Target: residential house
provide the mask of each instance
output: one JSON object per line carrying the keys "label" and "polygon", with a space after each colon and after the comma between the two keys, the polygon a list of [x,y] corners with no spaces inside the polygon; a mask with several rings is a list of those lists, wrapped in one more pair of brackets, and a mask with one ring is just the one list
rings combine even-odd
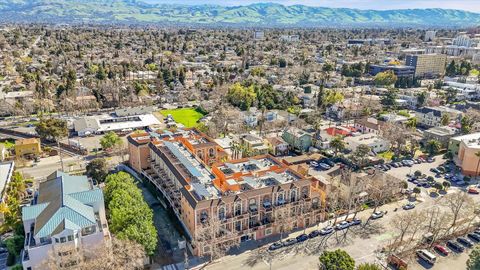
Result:
{"label": "residential house", "polygon": [[388,151],[390,148],[390,142],[381,137],[377,134],[373,133],[366,133],[356,136],[352,136],[344,138],[345,143],[347,148],[353,151],[355,151],[359,145],[367,145],[373,152],[378,153]]}
{"label": "residential house", "polygon": [[447,148],[449,143],[450,139],[458,133],[458,129],[453,127],[446,126],[442,126],[440,127],[434,127],[427,130],[423,133],[423,142],[424,144],[431,140],[436,140],[440,142],[442,148]]}
{"label": "residential house", "polygon": [[442,115],[447,114],[450,120],[454,120],[459,118],[463,114],[460,111],[443,106],[439,106],[435,107],[423,107],[415,110],[415,116],[417,119],[417,123],[422,126],[429,127],[437,127],[442,126],[441,119],[442,119]]}
{"label": "residential house", "polygon": [[[9,182],[13,174],[15,163],[12,161],[8,162],[0,162],[0,201],[1,203],[5,199],[6,191]],[[4,221],[4,217],[3,212],[0,212],[0,226],[2,225]]]}
{"label": "residential house", "polygon": [[287,155],[288,153],[288,143],[287,143],[280,137],[270,137],[265,139],[267,145],[269,150],[269,153],[273,155],[274,156],[280,156]]}
{"label": "residential house", "polygon": [[38,191],[31,205],[22,208],[22,218],[25,234],[25,243],[22,255],[22,263],[24,270],[49,269],[45,264],[46,259],[52,258],[52,262],[61,268],[74,266],[81,260],[95,255],[96,250],[105,246],[110,240],[110,235],[106,218],[103,193],[101,189],[92,187],[91,183],[86,176],[74,176],[58,171],[48,176],[45,182],[40,182]]}
{"label": "residential house", "polygon": [[242,144],[246,146],[247,150],[254,155],[260,155],[267,154],[269,150],[268,146],[264,143],[264,141],[261,137],[251,134],[244,134],[246,135],[242,135],[240,139]]}
{"label": "residential house", "polygon": [[295,151],[302,152],[308,152],[310,147],[312,146],[312,134],[308,133],[305,131],[301,129],[294,127],[290,127],[286,129],[285,129],[282,135],[282,139],[289,144],[290,148]]}
{"label": "residential house", "polygon": [[40,140],[39,138],[27,138],[25,139],[17,139],[15,142],[14,150],[15,148],[15,154],[17,158],[22,158],[28,156],[39,156],[42,152]]}
{"label": "residential house", "polygon": [[363,118],[355,120],[354,125],[355,128],[360,132],[365,133],[369,133],[380,134],[382,130],[383,126],[387,123],[385,121],[374,119],[376,118],[369,117],[367,118]]}

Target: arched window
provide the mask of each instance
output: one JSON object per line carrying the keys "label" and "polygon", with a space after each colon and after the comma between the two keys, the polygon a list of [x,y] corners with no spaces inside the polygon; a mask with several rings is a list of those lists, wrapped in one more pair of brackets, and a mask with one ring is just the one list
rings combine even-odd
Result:
{"label": "arched window", "polygon": [[252,198],[252,199],[249,200],[249,210],[252,211],[257,211],[257,204],[256,200]]}
{"label": "arched window", "polygon": [[290,191],[290,200],[291,202],[295,202],[297,199],[297,191],[298,190],[294,189]]}
{"label": "arched window", "polygon": [[210,148],[208,151],[209,155],[209,157],[215,157],[215,149],[214,148]]}
{"label": "arched window", "polygon": [[277,205],[283,205],[285,202],[284,194],[283,193],[279,193],[277,196]]}
{"label": "arched window", "polygon": [[208,216],[208,214],[206,210],[202,210],[201,214],[200,215],[200,219],[201,223],[203,223],[207,222]]}
{"label": "arched window", "polygon": [[224,206],[221,206],[218,211],[218,216],[220,220],[224,220],[226,218],[225,211],[226,211]]}
{"label": "arched window", "polygon": [[318,209],[319,205],[319,199],[317,198],[313,198],[312,201],[312,208],[317,209]]}
{"label": "arched window", "polygon": [[307,188],[306,186],[302,188],[302,198],[308,198],[308,186]]}
{"label": "arched window", "polygon": [[236,202],[234,206],[234,215],[236,216],[241,215],[242,211],[242,207],[241,202]]}

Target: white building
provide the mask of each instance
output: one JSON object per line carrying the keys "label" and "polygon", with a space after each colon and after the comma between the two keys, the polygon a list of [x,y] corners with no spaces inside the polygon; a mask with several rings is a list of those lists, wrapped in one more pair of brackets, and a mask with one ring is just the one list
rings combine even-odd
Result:
{"label": "white building", "polygon": [[435,40],[436,32],[437,31],[430,30],[428,31],[426,31],[424,39],[425,42],[430,42]]}
{"label": "white building", "polygon": [[353,151],[355,151],[359,145],[365,145],[369,146],[372,151],[376,153],[388,151],[390,148],[390,143],[386,140],[378,135],[373,133],[367,133],[356,136],[345,137],[344,140],[347,145],[347,148]]}
{"label": "white building", "polygon": [[80,136],[86,136],[92,134],[99,134],[111,131],[130,131],[136,129],[150,127],[148,126],[160,125],[160,121],[152,114],[145,114],[141,115],[137,115],[119,117],[115,116],[107,115],[89,116],[77,119],[73,123],[74,129],[78,134]]}
{"label": "white building", "polygon": [[467,35],[463,34],[464,35],[460,35],[453,39],[452,44],[458,46],[468,47],[472,47],[473,43],[472,39]]}
{"label": "white building", "polygon": [[58,171],[48,176],[46,181],[40,183],[38,191],[31,206],[22,207],[22,217],[25,233],[25,243],[22,255],[22,265],[25,270],[50,269],[44,260],[50,259],[60,267],[74,266],[86,257],[95,256],[95,251],[105,246],[111,239],[105,214],[104,201],[102,190],[98,188],[93,188],[86,176],[72,176]]}

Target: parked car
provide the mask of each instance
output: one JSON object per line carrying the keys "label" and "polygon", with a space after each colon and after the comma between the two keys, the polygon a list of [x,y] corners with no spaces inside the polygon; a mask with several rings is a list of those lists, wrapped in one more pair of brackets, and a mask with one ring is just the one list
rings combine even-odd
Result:
{"label": "parked car", "polygon": [[411,202],[410,202],[406,204],[401,207],[405,210],[409,210],[415,208],[415,204]]}
{"label": "parked car", "polygon": [[296,237],[297,242],[303,242],[309,239],[309,238],[306,234],[302,234]]}
{"label": "parked car", "polygon": [[371,216],[372,219],[378,219],[383,217],[384,216],[384,212],[382,211],[376,211],[378,212],[374,212]]}
{"label": "parked car", "polygon": [[464,248],[459,244],[453,241],[447,241],[446,243],[447,247],[448,247],[452,250],[456,252],[463,252],[464,250]]}
{"label": "parked car", "polygon": [[321,162],[326,164],[330,166],[330,167],[334,167],[335,165],[335,163],[329,159],[325,159],[321,161]]}
{"label": "parked car", "polygon": [[439,244],[437,244],[432,247],[439,253],[445,256],[448,256],[449,254],[449,253],[446,247],[443,246]]}
{"label": "parked car", "polygon": [[470,194],[479,194],[480,192],[475,188],[469,188],[467,192]]}
{"label": "parked car", "polygon": [[435,160],[435,158],[430,157],[428,158],[427,159],[428,164],[429,163],[433,163]]}
{"label": "parked car", "polygon": [[308,234],[309,239],[310,238],[314,238],[320,235],[320,231],[316,230],[313,231]]}
{"label": "parked car", "polygon": [[310,165],[314,167],[317,167],[318,165],[318,163],[314,161],[310,162]]}
{"label": "parked car", "polygon": [[397,163],[391,163],[391,166],[395,168],[398,168],[399,167]]}
{"label": "parked car", "polygon": [[352,226],[360,225],[362,222],[360,219],[356,218],[353,219],[349,221],[349,225]]}
{"label": "parked car", "polygon": [[326,227],[320,230],[320,235],[327,235],[333,232],[334,231],[333,227],[327,226],[329,227]]}
{"label": "parked car", "polygon": [[322,162],[323,163],[319,163],[318,165],[327,169],[330,169],[332,167],[327,164]]}
{"label": "parked car", "polygon": [[475,233],[471,233],[467,234],[468,237],[478,242],[480,241],[480,235],[479,235]]}
{"label": "parked car", "polygon": [[473,243],[469,240],[466,238],[462,237],[458,237],[457,239],[457,243],[458,242],[465,246],[470,248],[471,247],[473,246]]}
{"label": "parked car", "polygon": [[436,174],[440,174],[441,172],[436,168],[431,168],[430,171]]}
{"label": "parked car", "polygon": [[279,242],[276,242],[269,246],[268,250],[272,251],[282,248],[284,246],[283,243]]}
{"label": "parked car", "polygon": [[289,246],[293,245],[297,243],[297,239],[293,238],[289,238],[291,239],[288,239],[285,241],[283,245],[285,246]]}
{"label": "parked car", "polygon": [[345,221],[343,221],[339,223],[335,226],[336,231],[337,230],[342,230],[348,228],[350,226],[349,222]]}

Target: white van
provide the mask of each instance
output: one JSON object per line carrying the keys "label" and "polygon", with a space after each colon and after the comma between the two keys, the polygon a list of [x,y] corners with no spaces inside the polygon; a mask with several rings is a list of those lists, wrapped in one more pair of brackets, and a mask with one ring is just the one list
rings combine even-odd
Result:
{"label": "white van", "polygon": [[436,261],[436,256],[427,250],[425,249],[421,249],[416,251],[417,256],[429,263],[433,265]]}

